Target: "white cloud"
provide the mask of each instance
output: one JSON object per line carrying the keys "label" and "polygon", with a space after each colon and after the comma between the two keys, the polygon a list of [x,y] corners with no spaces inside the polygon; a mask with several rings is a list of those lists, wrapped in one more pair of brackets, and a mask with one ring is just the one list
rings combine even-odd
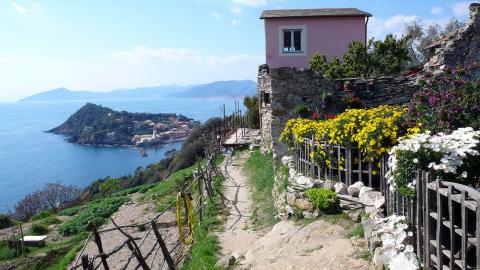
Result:
{"label": "white cloud", "polygon": [[140,61],[148,59],[159,59],[167,63],[177,63],[175,64],[190,62],[195,63],[199,63],[199,53],[194,50],[186,48],[164,48],[152,49],[145,46],[136,46],[133,50],[127,51],[120,51],[112,53],[108,57],[112,59],[120,60],[133,61]]}
{"label": "white cloud", "polygon": [[45,13],[44,9],[43,8],[40,4],[36,3],[33,3],[29,5],[21,5],[13,1],[11,5],[14,11],[15,12],[19,14],[24,14],[28,13],[37,14],[41,14]]}
{"label": "white cloud", "polygon": [[242,9],[238,6],[234,6],[230,8],[230,11],[235,14],[240,14],[242,13]]}
{"label": "white cloud", "polygon": [[267,4],[267,0],[232,0],[233,3],[239,5],[243,5],[255,7],[263,6]]}
{"label": "white cloud", "polygon": [[213,18],[218,19],[220,19],[221,15],[220,14],[216,12],[212,12],[212,14],[211,14]]}
{"label": "white cloud", "polygon": [[400,14],[385,19],[374,17],[371,18],[368,24],[369,37],[374,37],[377,39],[381,39],[387,34],[393,34],[399,37],[402,33],[406,24],[418,18],[417,16],[408,16]]}
{"label": "white cloud", "polygon": [[470,2],[459,2],[461,3],[456,3],[452,5],[452,11],[456,17],[463,17],[467,16],[469,11],[468,12]]}
{"label": "white cloud", "polygon": [[434,6],[436,7],[432,7],[430,11],[432,14],[440,14],[444,12],[442,11],[444,11],[442,7]]}
{"label": "white cloud", "polygon": [[234,20],[231,22],[232,26],[238,26],[240,23],[240,21],[236,20]]}

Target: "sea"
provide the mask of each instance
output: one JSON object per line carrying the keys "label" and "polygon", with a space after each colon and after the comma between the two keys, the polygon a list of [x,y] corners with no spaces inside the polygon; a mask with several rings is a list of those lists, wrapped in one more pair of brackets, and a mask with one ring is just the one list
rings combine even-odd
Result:
{"label": "sea", "polygon": [[[65,136],[44,132],[61,124],[72,114],[86,103],[87,101],[51,101],[49,102],[0,102],[0,213],[14,210],[14,204],[27,194],[40,188],[46,183],[53,182],[84,187],[97,179],[107,177],[117,177],[133,173],[137,167],[143,167],[162,160],[166,151],[181,148],[182,142],[177,142],[147,149],[148,156],[142,157],[137,149],[132,147],[107,147],[87,146],[68,143]],[[235,98],[217,99],[195,98],[159,98],[157,99],[100,100],[88,101],[117,110],[123,110],[131,112],[172,113],[182,114],[193,119],[203,122],[212,117],[219,117],[223,115],[221,108],[225,105],[227,114],[234,111]]]}

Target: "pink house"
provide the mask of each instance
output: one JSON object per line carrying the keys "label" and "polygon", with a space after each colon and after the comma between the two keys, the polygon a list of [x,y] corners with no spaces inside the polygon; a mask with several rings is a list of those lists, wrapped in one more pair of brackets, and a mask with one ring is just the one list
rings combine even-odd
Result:
{"label": "pink house", "polygon": [[341,58],[347,51],[348,44],[354,41],[366,41],[367,25],[370,14],[355,8],[326,8],[322,9],[302,9],[280,10],[264,10],[260,18],[264,20],[265,24],[266,46],[266,64],[271,68],[285,67],[308,68],[308,62],[316,52],[326,55],[329,59],[335,56]]}

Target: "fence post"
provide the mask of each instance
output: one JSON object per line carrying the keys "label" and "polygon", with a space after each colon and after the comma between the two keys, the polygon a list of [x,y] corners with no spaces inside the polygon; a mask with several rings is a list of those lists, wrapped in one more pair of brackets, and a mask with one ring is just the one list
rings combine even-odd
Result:
{"label": "fence post", "polygon": [[424,243],[425,255],[425,267],[430,267],[431,265],[430,241],[430,221],[429,194],[429,190],[428,185],[430,177],[430,174],[424,171],[422,171],[422,176],[423,180],[422,180],[425,186],[425,190],[424,195],[425,193],[424,214],[425,214],[424,221],[424,229],[425,239]]}
{"label": "fence post", "polygon": [[203,197],[202,182],[200,178],[198,178],[197,181],[198,181],[199,197],[199,220],[201,224],[203,221]]}
{"label": "fence post", "polygon": [[152,220],[151,223],[152,228],[159,244],[163,254],[166,262],[169,268],[169,270],[175,270],[175,267],[174,262],[161,235],[158,230],[158,229],[154,220]]}
{"label": "fence post", "polygon": [[137,259],[139,263],[144,270],[150,270],[150,269],[145,260],[140,252],[140,251],[132,239],[130,239],[127,241],[127,245],[130,250],[131,250],[133,254]]}
{"label": "fence post", "polygon": [[422,261],[422,256],[423,252],[421,242],[422,238],[421,235],[422,230],[421,229],[421,218],[423,199],[423,192],[422,185],[423,183],[420,177],[420,171],[417,171],[416,174],[416,238],[417,250],[417,254],[419,261]]}
{"label": "fence post", "polygon": [[93,264],[91,264],[89,258],[87,254],[83,254],[81,257],[82,265],[83,269],[86,270],[93,270]]}
{"label": "fence post", "polygon": [[89,224],[90,228],[92,231],[94,235],[94,239],[97,246],[99,253],[100,258],[101,256],[102,263],[105,270],[109,270],[109,267],[107,261],[107,256],[104,252],[100,235],[97,230],[96,226],[92,223]]}

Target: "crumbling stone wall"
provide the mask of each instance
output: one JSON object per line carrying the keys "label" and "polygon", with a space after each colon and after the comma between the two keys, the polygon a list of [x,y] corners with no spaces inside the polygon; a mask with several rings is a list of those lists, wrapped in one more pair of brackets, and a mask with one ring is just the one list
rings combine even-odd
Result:
{"label": "crumbling stone wall", "polygon": [[[296,104],[305,104],[312,110],[327,113],[337,113],[345,110],[345,105],[340,102],[345,95],[343,87],[345,81],[349,81],[353,91],[362,101],[364,107],[371,107],[383,104],[407,104],[414,92],[418,90],[415,80],[402,77],[380,77],[367,79],[349,78],[333,81],[324,77],[320,73],[307,69],[297,69],[289,67],[270,69],[265,64],[259,67],[258,84],[258,94],[260,98],[260,112],[263,149],[272,150],[275,156],[281,157],[287,154],[287,146],[278,140],[287,120],[298,117],[293,110]],[[327,101],[321,99],[321,93],[326,90],[333,94]]]}
{"label": "crumbling stone wall", "polygon": [[476,67],[470,69],[470,73],[471,79],[480,79],[480,69],[477,68],[480,61],[480,55],[479,51],[480,47],[480,3],[473,3],[469,5],[470,15],[465,27],[456,33],[452,33],[431,47],[433,55],[425,66],[426,69],[432,71],[437,70],[441,71],[444,66],[453,67],[460,65],[468,67]]}

